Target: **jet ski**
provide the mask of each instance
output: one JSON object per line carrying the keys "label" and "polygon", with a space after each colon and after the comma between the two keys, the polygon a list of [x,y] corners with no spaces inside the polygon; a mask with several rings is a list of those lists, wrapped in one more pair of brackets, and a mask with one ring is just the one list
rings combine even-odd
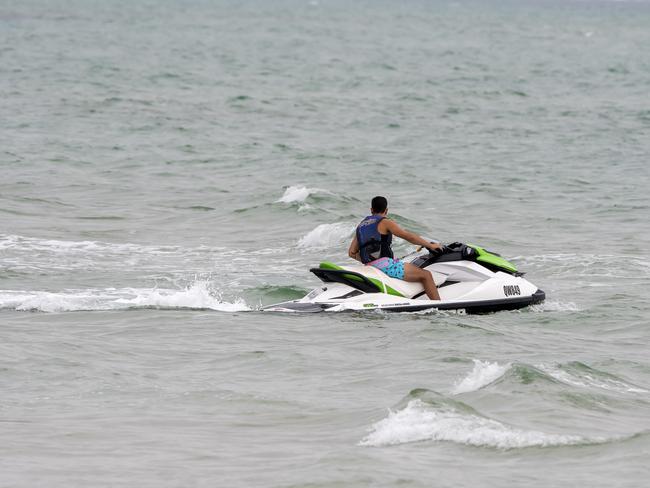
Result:
{"label": "jet ski", "polygon": [[341,266],[328,262],[323,262],[317,267],[309,270],[324,283],[301,299],[283,302],[263,307],[262,311],[277,312],[330,312],[376,310],[395,312],[413,312],[433,309],[463,313],[483,313],[519,309],[545,300],[545,293],[536,286],[525,279],[515,266],[502,257],[479,246],[455,242],[433,252],[419,250],[401,259],[406,262],[431,272],[438,289],[441,300],[429,300],[421,283],[393,279],[372,266],[359,264]]}

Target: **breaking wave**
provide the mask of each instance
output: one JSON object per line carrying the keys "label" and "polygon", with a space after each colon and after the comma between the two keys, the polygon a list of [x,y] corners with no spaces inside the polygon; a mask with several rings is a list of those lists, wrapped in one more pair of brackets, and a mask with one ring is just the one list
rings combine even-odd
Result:
{"label": "breaking wave", "polygon": [[323,193],[332,194],[327,190],[316,188],[309,188],[302,186],[291,186],[286,189],[284,193],[275,203],[300,203],[305,202],[310,195],[318,193]]}
{"label": "breaking wave", "polygon": [[546,365],[541,364],[536,367],[561,383],[573,386],[592,388],[596,388],[623,393],[648,393],[648,390],[624,381],[612,374],[597,370],[579,362],[571,362],[567,364]]}
{"label": "breaking wave", "polygon": [[355,228],[354,224],[343,222],[340,223],[321,224],[300,239],[297,244],[299,248],[327,248],[340,246],[350,239]]}
{"label": "breaking wave", "polygon": [[589,438],[577,435],[550,434],[539,431],[519,429],[474,413],[468,413],[450,408],[438,410],[420,399],[415,399],[408,402],[405,408],[397,411],[391,411],[387,417],[372,426],[369,434],[360,441],[359,445],[373,447],[394,445],[422,441],[446,441],[473,446],[506,449],[576,445],[608,442],[606,438]]}
{"label": "breaking wave", "polygon": [[197,281],[183,289],[140,289],[139,288],[71,290],[60,292],[0,290],[0,309],[12,309],[18,311],[60,312],[73,311],[95,311],[118,310],[141,308],[180,309],[206,309],[230,312],[251,310],[240,298],[232,302],[223,300],[218,294],[211,290],[208,282]]}
{"label": "breaking wave", "polygon": [[478,360],[474,360],[474,367],[468,375],[456,384],[452,391],[453,394],[460,394],[478,390],[492,383],[504,375],[511,367],[511,363],[501,365],[496,362],[492,363]]}

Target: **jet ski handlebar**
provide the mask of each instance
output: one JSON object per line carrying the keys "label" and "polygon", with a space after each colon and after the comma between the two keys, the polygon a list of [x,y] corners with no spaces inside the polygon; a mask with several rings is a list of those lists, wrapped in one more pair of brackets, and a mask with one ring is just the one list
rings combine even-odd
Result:
{"label": "jet ski handlebar", "polygon": [[447,245],[445,245],[441,243],[435,243],[440,245],[441,247],[433,250],[429,249],[429,254],[434,256],[438,256],[452,252],[462,245],[462,243],[454,242],[454,243]]}
{"label": "jet ski handlebar", "polygon": [[[449,245],[448,246],[436,241],[430,241],[430,243],[442,246],[433,250],[432,249],[428,249],[429,254],[435,257],[454,251],[456,247],[462,246],[462,243],[455,242]],[[416,248],[414,252],[408,254],[401,259],[403,259],[414,254],[421,252],[425,247],[421,245]]]}

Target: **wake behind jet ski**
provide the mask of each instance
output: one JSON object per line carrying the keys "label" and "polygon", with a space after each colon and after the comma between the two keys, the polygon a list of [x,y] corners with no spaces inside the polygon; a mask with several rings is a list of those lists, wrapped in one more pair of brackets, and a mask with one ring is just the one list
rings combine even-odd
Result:
{"label": "wake behind jet ski", "polygon": [[501,257],[478,246],[456,242],[428,252],[419,250],[402,260],[431,273],[438,289],[440,300],[431,300],[426,296],[423,284],[419,282],[409,282],[388,276],[375,267],[361,264],[341,266],[327,262],[320,263],[320,267],[309,269],[324,283],[301,299],[266,306],[261,310],[277,312],[328,312],[374,310],[401,312],[411,312],[431,309],[444,310],[454,310],[464,313],[482,313],[517,309],[541,302],[545,299],[545,293],[524,278],[514,265]]}

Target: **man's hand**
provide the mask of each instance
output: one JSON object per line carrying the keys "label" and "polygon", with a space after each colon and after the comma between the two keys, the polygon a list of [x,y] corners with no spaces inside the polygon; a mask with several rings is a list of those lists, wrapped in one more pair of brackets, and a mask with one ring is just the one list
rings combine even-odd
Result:
{"label": "man's hand", "polygon": [[438,250],[442,250],[443,248],[444,247],[440,244],[436,243],[428,243],[430,244],[426,247],[430,250],[433,251]]}
{"label": "man's hand", "polygon": [[358,261],[361,261],[360,255],[360,251],[356,236],[356,234],[351,243],[348,251],[348,255],[352,258]]}

